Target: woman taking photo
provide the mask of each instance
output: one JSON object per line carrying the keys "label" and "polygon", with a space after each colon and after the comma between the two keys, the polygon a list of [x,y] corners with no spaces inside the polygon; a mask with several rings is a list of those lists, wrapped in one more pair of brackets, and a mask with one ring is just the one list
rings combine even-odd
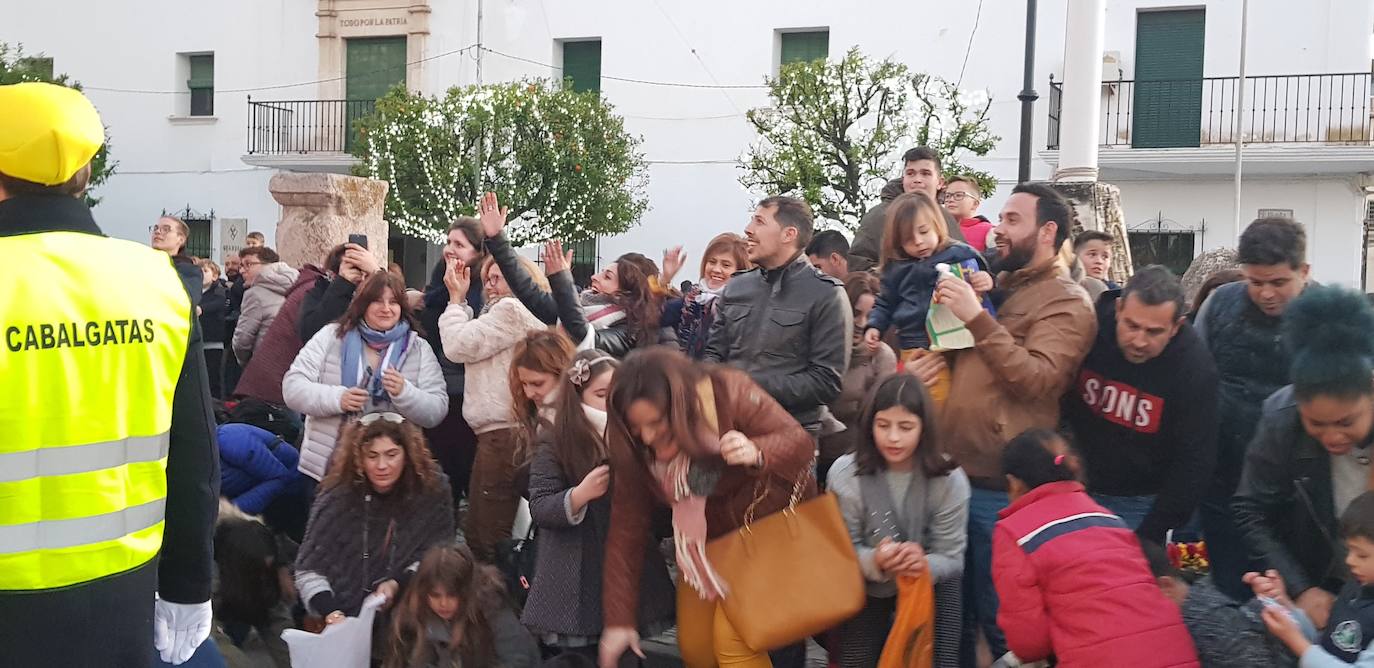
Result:
{"label": "woman taking photo", "polygon": [[[603,598],[605,625],[600,645],[601,666],[612,666],[629,648],[639,653],[637,626],[646,549],[652,549],[650,525],[655,506],[668,504],[673,510],[673,532],[683,581],[678,585],[677,608],[679,646],[687,666],[713,666],[718,662],[742,666],[771,666],[768,656],[746,646],[719,610],[720,599],[728,587],[705,557],[705,542],[740,528],[749,512],[758,520],[787,507],[799,480],[809,477],[814,445],[806,431],[745,373],[727,367],[696,364],[678,351],[658,347],[629,356],[617,372],[608,404],[608,448],[614,485],[611,503],[614,520],[607,536]],[[815,496],[814,484],[806,478],[801,497]]]}
{"label": "woman taking photo", "polygon": [[889,376],[875,389],[856,427],[856,450],[837,459],[829,475],[829,489],[837,496],[867,584],[868,598],[863,610],[840,628],[837,662],[841,668],[861,668],[876,665],[892,626],[897,602],[896,577],[928,575],[937,591],[954,586],[953,595],[941,596],[935,607],[935,667],[958,667],[962,611],[958,595],[967,538],[967,504],[971,493],[967,477],[941,450],[933,415],[935,410],[921,382],[908,374]]}
{"label": "woman taking photo", "polygon": [[420,427],[434,427],[447,413],[448,399],[437,359],[419,337],[414,316],[404,297],[405,288],[399,279],[379,271],[360,285],[345,315],[337,322],[325,326],[310,339],[293,362],[283,381],[283,397],[290,408],[306,415],[299,470],[316,480],[323,480],[342,429],[351,417],[375,411],[393,411]]}
{"label": "woman taking photo", "polygon": [[[607,399],[618,362],[603,352],[590,350],[577,353],[557,389],[553,423],[541,431],[539,444],[531,461],[530,488],[531,516],[539,531],[535,573],[521,620],[536,633],[544,645],[562,654],[578,654],[595,661],[603,622],[602,600],[603,564],[611,511],[609,493],[611,475],[605,441]],[[642,637],[657,635],[671,626],[674,615],[673,586],[659,550],[647,549],[644,554],[636,628]]]}
{"label": "woman taking photo", "polygon": [[401,581],[414,571],[423,553],[432,546],[452,543],[455,535],[449,483],[429,454],[420,430],[395,413],[367,413],[350,429],[316,497],[296,564],[295,584],[309,612],[323,617],[327,625],[358,614],[364,599],[373,592],[386,594],[388,606],[397,599]]}
{"label": "woman taking photo", "polygon": [[1288,595],[1319,628],[1324,628],[1342,583],[1334,574],[1345,554],[1337,521],[1351,501],[1370,486],[1374,436],[1374,310],[1362,294],[1336,287],[1310,286],[1283,311],[1282,339],[1291,356],[1291,385],[1281,389],[1264,401],[1262,419],[1247,452],[1241,483],[1232,501],[1238,526],[1248,546],[1252,571],[1277,570],[1288,590]]}
{"label": "woman taking photo", "polygon": [[[465,364],[463,415],[477,436],[477,448],[470,485],[470,504],[464,527],[465,537],[475,556],[486,563],[493,562],[496,545],[509,536],[519,501],[514,484],[517,424],[509,380],[515,346],[530,333],[548,328],[519,301],[513,297],[500,269],[489,257],[481,267],[480,275],[487,301],[478,319],[466,301],[471,287],[471,269],[460,259],[450,261],[444,280],[449,292],[449,303],[439,321],[441,339],[445,355],[450,361]],[[547,283],[532,262],[522,258],[521,263],[543,290],[547,291]]]}

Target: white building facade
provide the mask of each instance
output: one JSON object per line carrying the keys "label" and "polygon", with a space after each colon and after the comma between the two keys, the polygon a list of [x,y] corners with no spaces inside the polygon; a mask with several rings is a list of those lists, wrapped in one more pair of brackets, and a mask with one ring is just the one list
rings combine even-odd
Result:
{"label": "white building facade", "polygon": [[[631,232],[599,242],[602,263],[632,249],[654,256],[666,247],[684,244],[694,260],[708,239],[723,230],[741,231],[758,196],[741,188],[735,161],[755,136],[743,113],[768,103],[762,82],[792,50],[840,57],[851,47],[990,92],[997,149],[971,163],[997,176],[1000,186],[981,211],[993,219],[1016,178],[1025,6],[1020,2],[899,3],[786,0],[671,2],[653,0],[258,0],[251,2],[149,0],[139,3],[0,0],[0,40],[53,59],[53,68],[82,82],[108,127],[118,171],[100,191],[96,217],[111,235],[143,240],[158,214],[188,212],[206,220],[196,237],[217,258],[222,220],[242,219],[271,238],[280,211],[265,187],[274,170],[348,171],[346,123],[392,82],[429,94],[478,81],[532,77],[590,78],[638,136],[649,165],[649,211]],[[1117,184],[1138,253],[1176,266],[1208,248],[1234,245],[1234,133],[1242,0],[1183,3],[1154,0],[1107,0],[1100,179]],[[1374,0],[1319,0],[1307,3],[1251,2],[1248,31],[1247,86],[1241,125],[1246,140],[1240,217],[1247,222],[1263,213],[1290,215],[1306,225],[1314,276],[1325,282],[1364,287],[1368,188],[1374,189],[1370,69]],[[1041,0],[1038,16],[1033,178],[1048,178],[1057,163],[1057,133],[1055,89],[1063,75],[1065,0]],[[423,282],[425,254],[411,246],[399,256],[413,282]]]}

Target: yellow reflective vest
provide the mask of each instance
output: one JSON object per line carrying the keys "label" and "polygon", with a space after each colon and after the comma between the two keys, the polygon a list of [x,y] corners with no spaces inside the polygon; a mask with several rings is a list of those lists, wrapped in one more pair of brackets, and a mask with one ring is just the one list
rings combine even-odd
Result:
{"label": "yellow reflective vest", "polygon": [[7,263],[0,280],[0,592],[52,589],[74,585],[127,571],[150,561],[161,548],[167,485],[165,476],[174,392],[187,350],[191,313],[189,298],[167,255],[139,244],[76,232],[49,232],[0,238],[0,255]]}

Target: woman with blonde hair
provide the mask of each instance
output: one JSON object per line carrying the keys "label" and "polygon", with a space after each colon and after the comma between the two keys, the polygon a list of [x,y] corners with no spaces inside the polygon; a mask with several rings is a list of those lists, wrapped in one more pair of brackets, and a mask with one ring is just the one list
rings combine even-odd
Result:
{"label": "woman with blonde hair", "polygon": [[[548,329],[519,299],[514,298],[501,270],[489,256],[479,271],[487,300],[478,319],[466,301],[471,284],[471,268],[458,257],[449,259],[444,281],[449,293],[449,303],[439,320],[439,332],[445,355],[452,362],[465,364],[463,415],[479,439],[470,482],[470,505],[464,528],[466,540],[479,560],[492,562],[497,544],[509,535],[519,502],[514,483],[518,423],[509,379],[516,346],[530,333]],[[520,257],[520,263],[540,290],[548,292],[548,281],[531,261]]]}

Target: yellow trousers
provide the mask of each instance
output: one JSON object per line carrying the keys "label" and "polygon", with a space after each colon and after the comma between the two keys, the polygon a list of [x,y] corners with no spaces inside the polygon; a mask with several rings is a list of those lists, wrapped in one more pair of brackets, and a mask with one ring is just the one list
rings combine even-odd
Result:
{"label": "yellow trousers", "polygon": [[[951,382],[951,372],[947,366],[939,375],[934,385],[927,387],[928,393],[937,407],[942,407],[949,394]],[[912,349],[902,349],[901,354],[901,360],[904,364],[928,355],[939,355],[940,353],[918,348]]]}
{"label": "yellow trousers", "polygon": [[684,664],[689,668],[773,668],[768,653],[753,650],[746,645],[731,625],[718,601],[703,601],[691,586],[680,580],[677,587],[677,608],[678,642]]}

